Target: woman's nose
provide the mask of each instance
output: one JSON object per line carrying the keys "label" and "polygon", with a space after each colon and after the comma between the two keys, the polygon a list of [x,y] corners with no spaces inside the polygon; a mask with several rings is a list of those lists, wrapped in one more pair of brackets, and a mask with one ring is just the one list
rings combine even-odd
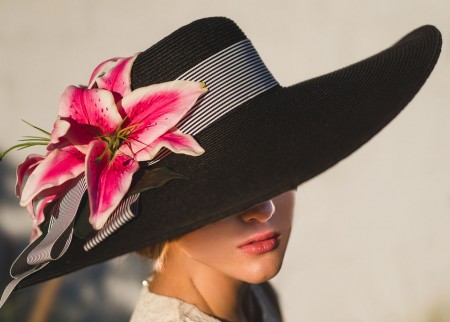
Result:
{"label": "woman's nose", "polygon": [[252,221],[263,223],[268,221],[273,215],[275,211],[275,206],[272,200],[268,200],[249,209],[241,214],[240,215],[242,221],[247,222],[254,222]]}

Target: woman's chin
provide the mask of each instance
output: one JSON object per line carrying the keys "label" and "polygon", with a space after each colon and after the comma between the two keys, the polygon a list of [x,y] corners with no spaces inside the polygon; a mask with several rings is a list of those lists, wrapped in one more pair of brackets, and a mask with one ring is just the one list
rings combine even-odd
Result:
{"label": "woman's chin", "polygon": [[241,276],[241,280],[248,283],[255,284],[263,283],[268,281],[274,277],[278,274],[280,270],[282,265],[282,260],[278,261],[259,261],[251,264],[247,266],[245,270],[244,269]]}

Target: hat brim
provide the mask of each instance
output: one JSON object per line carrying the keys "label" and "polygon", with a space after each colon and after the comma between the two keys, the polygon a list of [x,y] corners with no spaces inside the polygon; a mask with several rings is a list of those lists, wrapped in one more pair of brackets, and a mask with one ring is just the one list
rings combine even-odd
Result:
{"label": "hat brim", "polygon": [[204,155],[195,158],[176,154],[171,154],[153,166],[165,166],[188,177],[188,180],[174,180],[159,188],[144,192],[139,199],[141,214],[88,253],[82,249],[85,242],[74,235],[71,245],[63,257],[23,280],[17,287],[20,288],[41,282],[189,232],[243,210],[297,186],[334,165],[360,147],[378,132],[404,108],[425,82],[437,61],[441,46],[440,32],[432,26],[424,26],[410,33],[390,48],[360,62],[334,72],[288,87],[275,87],[252,99],[220,119],[196,136],[197,140],[206,151]]}

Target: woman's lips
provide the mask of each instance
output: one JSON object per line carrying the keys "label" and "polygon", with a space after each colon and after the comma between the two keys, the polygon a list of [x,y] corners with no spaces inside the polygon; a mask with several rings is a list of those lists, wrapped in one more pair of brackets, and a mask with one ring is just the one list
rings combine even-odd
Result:
{"label": "woman's lips", "polygon": [[261,234],[253,236],[248,240],[238,247],[244,252],[253,255],[257,255],[272,251],[272,250],[276,249],[279,245],[280,238],[280,234],[276,232],[268,232],[270,233]]}

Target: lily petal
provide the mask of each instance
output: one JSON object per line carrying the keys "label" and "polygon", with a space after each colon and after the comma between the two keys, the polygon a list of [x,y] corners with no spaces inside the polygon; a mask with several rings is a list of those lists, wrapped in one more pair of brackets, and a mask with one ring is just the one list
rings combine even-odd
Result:
{"label": "lily petal", "polygon": [[32,217],[36,219],[39,226],[45,219],[45,210],[46,206],[56,199],[60,197],[63,193],[67,191],[69,187],[74,182],[71,180],[69,180],[64,183],[58,186],[53,187],[42,191],[35,197],[34,197],[29,205],[27,205],[28,210]]}
{"label": "lily petal", "polygon": [[153,85],[137,89],[127,96],[122,99],[122,106],[130,122],[125,126],[130,127],[136,126],[128,137],[129,141],[127,145],[132,153],[142,150],[146,145],[151,144],[159,137],[174,127],[193,106],[199,97],[207,91],[204,83],[185,81],[175,81]]}
{"label": "lily petal", "polygon": [[55,134],[55,138],[60,132],[64,134],[56,139],[54,144],[51,138],[50,145],[48,146],[48,150],[52,150],[56,147],[63,147],[67,145],[72,145],[76,147],[82,153],[86,154],[88,149],[89,143],[93,140],[105,133],[101,133],[99,129],[94,126],[87,124],[81,124],[77,122],[70,118],[60,118],[55,125],[54,131],[56,131],[60,129],[64,129],[59,132]]}
{"label": "lily petal", "polygon": [[44,211],[47,205],[57,198],[60,194],[58,193],[53,193],[55,194],[45,195],[39,195],[33,199],[31,203],[32,205],[32,209],[33,213],[30,213],[38,225],[42,223],[44,221],[45,217]]}
{"label": "lily petal", "polygon": [[178,154],[184,154],[194,156],[198,156],[204,153],[205,151],[191,135],[185,134],[179,130],[175,128],[171,129],[173,130],[167,132],[156,140],[153,143],[137,153],[136,156],[137,161],[148,161],[153,159],[160,150],[160,149],[164,147]]}
{"label": "lily petal", "polygon": [[130,83],[131,85],[131,70],[133,63],[137,56],[137,54],[133,56],[126,58],[116,58],[112,64],[111,60],[104,63],[97,67],[94,72],[95,74],[97,70],[97,75],[91,77],[90,84],[91,88],[91,83],[95,82],[99,88],[105,89],[119,94],[123,97],[130,94],[131,90]]}
{"label": "lily petal", "polygon": [[63,183],[80,175],[84,170],[84,162],[85,156],[74,147],[72,146],[68,146],[62,149],[56,149],[50,152],[39,164],[29,176],[22,190],[20,204],[24,206],[30,203],[32,199],[38,195],[42,191],[63,184]]}
{"label": "lily petal", "polygon": [[24,162],[20,164],[17,168],[16,175],[16,196],[19,197],[22,193],[22,189],[25,184],[26,183],[29,176],[44,158],[43,156],[35,154],[28,155]]}
{"label": "lily petal", "polygon": [[96,67],[91,75],[89,82],[88,88],[92,88],[96,82],[97,79],[105,74],[107,71],[115,66],[120,58],[116,57],[105,61],[101,63]]}
{"label": "lily petal", "polygon": [[39,225],[36,220],[37,219],[34,219],[32,225],[32,232],[30,238],[30,245],[33,242],[42,235],[42,231],[40,230]]}
{"label": "lily petal", "polygon": [[137,161],[122,154],[120,152],[111,158],[110,152],[107,148],[107,143],[100,140],[95,140],[90,143],[88,152],[86,156],[86,174],[91,213],[89,220],[94,229],[101,229],[123,198],[131,185],[132,175],[139,169],[139,165]]}
{"label": "lily petal", "polygon": [[61,97],[59,108],[59,116],[62,118],[69,118],[76,122],[70,124],[71,127],[79,124],[90,125],[98,129],[99,133],[96,135],[101,135],[113,133],[116,128],[121,124],[122,118],[115,103],[112,93],[106,90],[98,89],[92,89],[80,88],[73,86],[68,86]]}
{"label": "lily petal", "polygon": [[61,142],[61,138],[65,136],[68,131],[70,127],[70,123],[66,120],[62,119],[59,115],[58,117],[54,124],[53,129],[51,133],[50,140],[50,144],[53,146],[58,144]]}
{"label": "lily petal", "polygon": [[[58,119],[55,122],[50,137],[50,141],[47,147],[47,151],[52,151],[56,149],[61,149],[67,146],[72,144],[67,137],[67,133],[70,129],[70,122],[66,119],[61,119],[58,115]],[[86,136],[86,132],[83,132],[84,136]]]}

